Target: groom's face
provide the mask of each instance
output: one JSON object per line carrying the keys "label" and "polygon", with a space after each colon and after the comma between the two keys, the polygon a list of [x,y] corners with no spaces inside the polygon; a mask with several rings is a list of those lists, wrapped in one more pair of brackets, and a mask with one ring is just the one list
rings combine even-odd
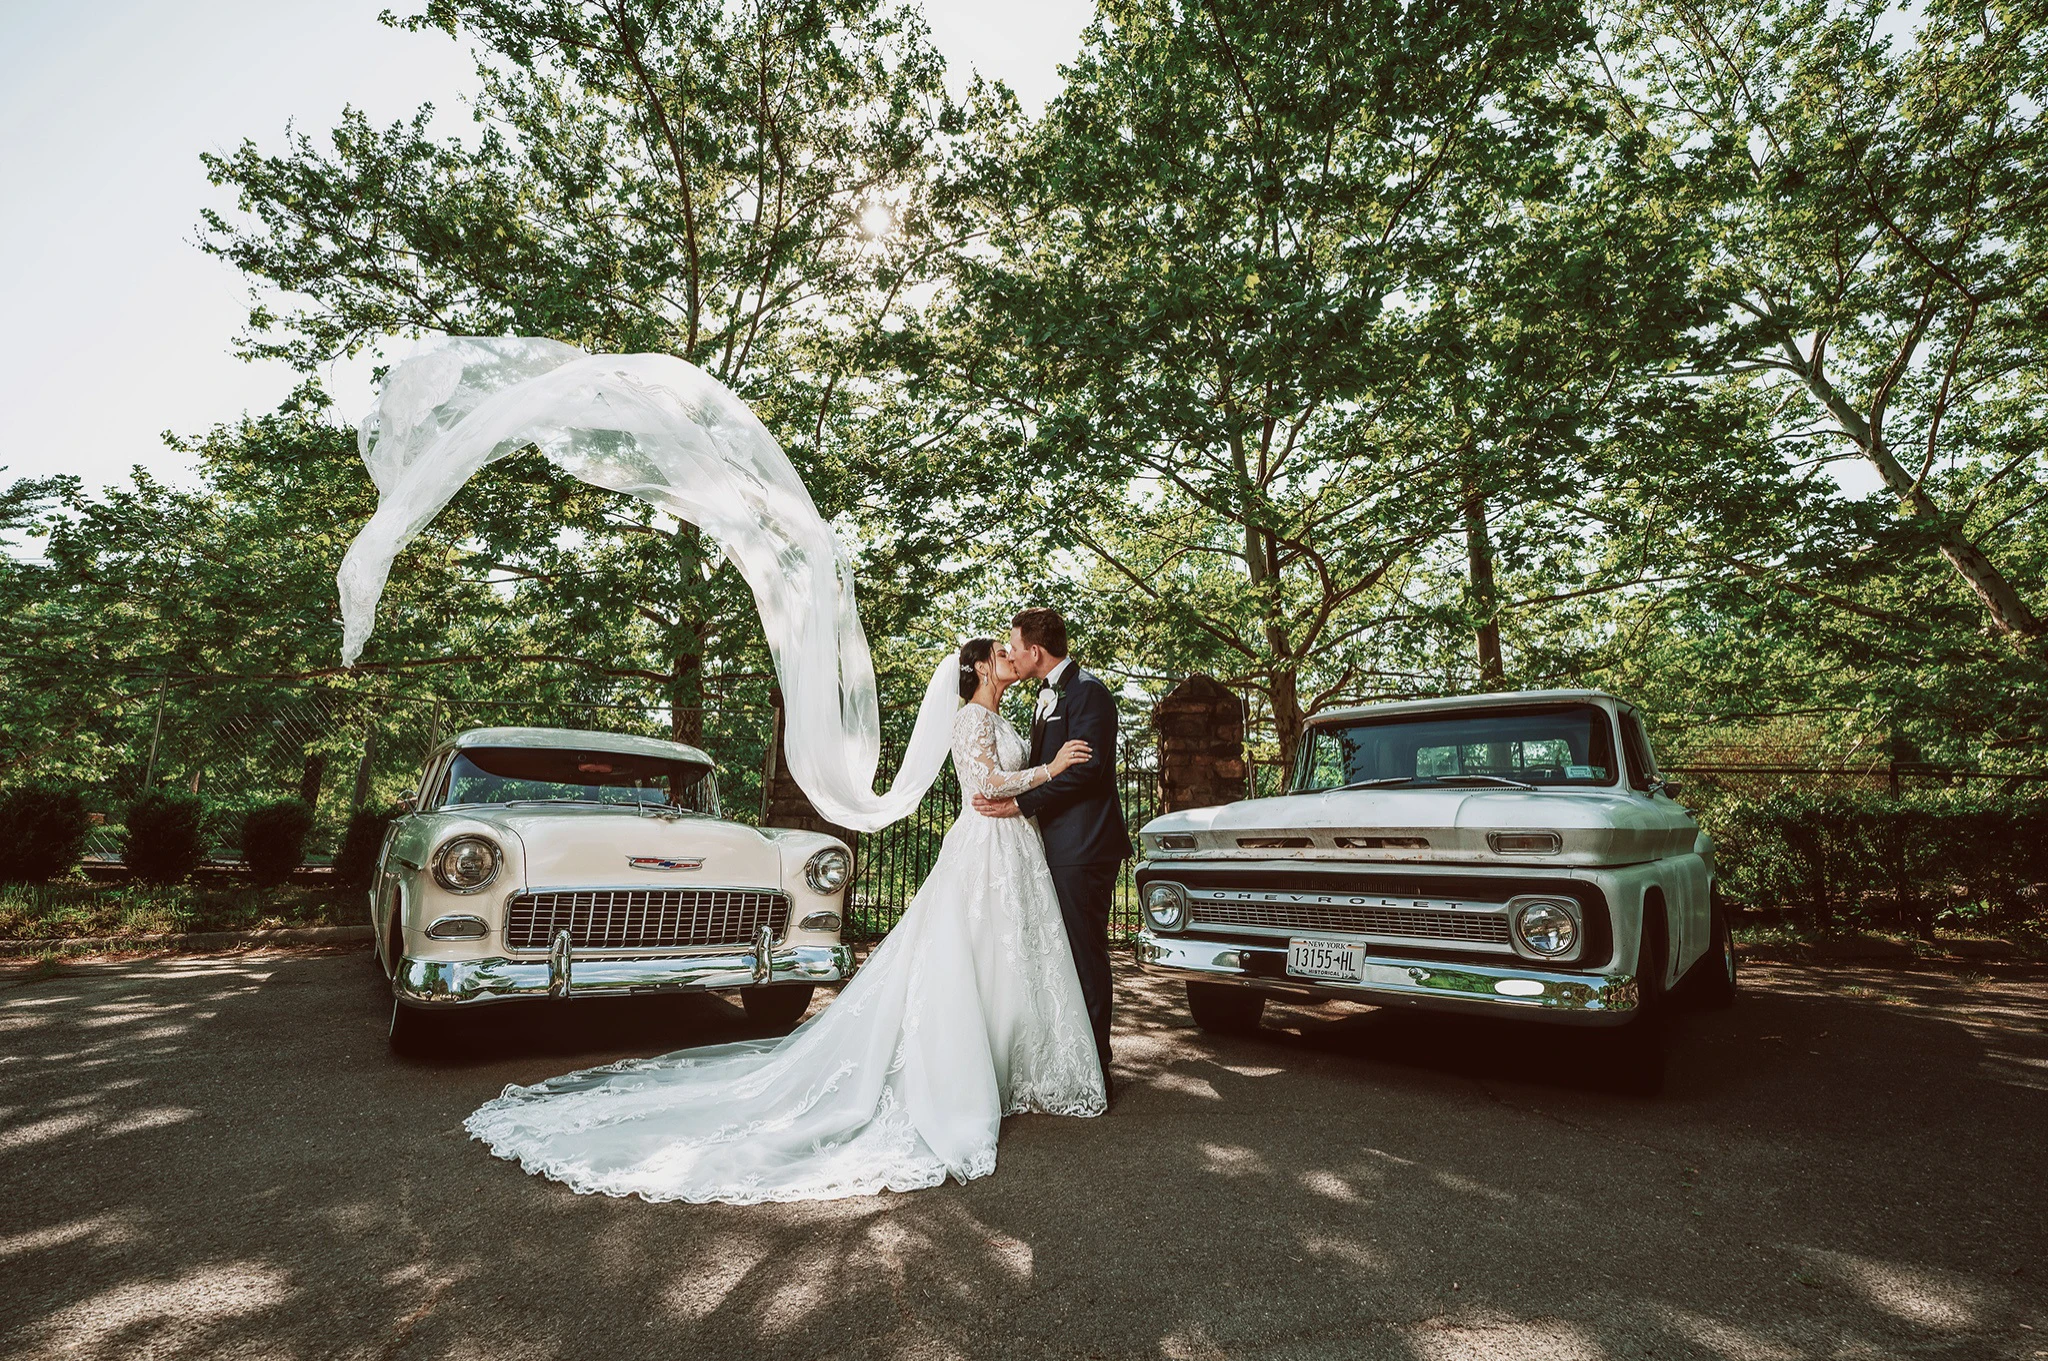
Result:
{"label": "groom's face", "polygon": [[1020,629],[1013,628],[1007,650],[1010,659],[1021,677],[1040,678],[1045,671],[1044,663],[1046,659],[1043,649],[1026,643]]}

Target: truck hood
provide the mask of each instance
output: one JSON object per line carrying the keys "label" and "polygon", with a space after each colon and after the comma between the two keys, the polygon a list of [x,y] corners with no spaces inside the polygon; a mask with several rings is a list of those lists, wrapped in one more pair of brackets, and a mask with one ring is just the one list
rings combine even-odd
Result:
{"label": "truck hood", "polygon": [[[524,850],[525,888],[587,886],[667,888],[783,886],[782,854],[775,840],[747,826],[706,817],[660,818],[626,809],[563,805],[556,806],[468,807],[459,810],[463,817],[484,823],[518,841]],[[702,859],[699,869],[635,867],[635,859],[687,862]]]}
{"label": "truck hood", "polygon": [[[1315,859],[1386,862],[1605,865],[1642,862],[1694,850],[1700,831],[1686,809],[1670,800],[1614,790],[1421,789],[1333,791],[1259,799],[1168,814],[1148,822],[1142,830],[1145,854],[1152,859]],[[1552,854],[1493,850],[1488,833],[1554,832],[1561,848]],[[1191,849],[1161,850],[1157,837],[1176,834],[1194,839]]]}

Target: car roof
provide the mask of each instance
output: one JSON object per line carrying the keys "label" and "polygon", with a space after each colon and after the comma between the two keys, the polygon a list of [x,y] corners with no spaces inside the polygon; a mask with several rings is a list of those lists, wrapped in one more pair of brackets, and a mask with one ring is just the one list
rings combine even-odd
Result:
{"label": "car roof", "polygon": [[1586,689],[1552,689],[1481,693],[1397,701],[1327,711],[1307,720],[1313,726],[1406,713],[1420,713],[1532,704],[1580,702],[1613,705],[1624,708],[1633,707],[1606,692]]}
{"label": "car roof", "polygon": [[714,759],[700,749],[680,742],[640,735],[573,729],[529,727],[492,727],[466,730],[443,742],[440,749],[461,748],[554,748],[641,756],[715,767]]}

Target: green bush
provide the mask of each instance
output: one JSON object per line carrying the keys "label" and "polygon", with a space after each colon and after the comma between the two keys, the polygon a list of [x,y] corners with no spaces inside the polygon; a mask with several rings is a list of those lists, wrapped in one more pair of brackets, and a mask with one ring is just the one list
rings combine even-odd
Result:
{"label": "green bush", "polygon": [[164,884],[184,881],[205,859],[204,807],[197,797],[153,791],[142,796],[128,810],[123,841],[123,860],[136,877],[146,882]]}
{"label": "green bush", "polygon": [[1799,908],[1813,931],[1825,934],[1845,925],[1882,926],[1930,938],[1942,918],[1968,919],[1996,927],[2042,917],[2041,885],[2048,882],[2048,798],[1992,794],[1950,789],[1897,795],[1866,791],[1777,792],[1758,799],[1721,791],[1703,791],[1698,817],[1716,839],[1722,885],[1731,902],[1746,909]]}
{"label": "green bush", "polygon": [[334,860],[334,880],[337,887],[358,892],[369,889],[386,830],[397,815],[395,811],[360,809],[351,816],[340,848]]}
{"label": "green bush", "polygon": [[239,843],[242,857],[257,885],[274,886],[287,882],[293,871],[303,863],[306,845],[313,826],[313,811],[303,800],[287,799],[248,810],[241,820]]}
{"label": "green bush", "polygon": [[91,819],[78,789],[29,782],[0,793],[0,882],[26,883],[47,881],[67,874],[78,862],[91,826]]}

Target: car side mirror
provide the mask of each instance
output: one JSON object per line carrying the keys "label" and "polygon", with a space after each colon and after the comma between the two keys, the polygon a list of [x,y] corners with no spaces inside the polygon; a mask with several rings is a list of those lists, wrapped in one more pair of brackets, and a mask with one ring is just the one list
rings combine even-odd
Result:
{"label": "car side mirror", "polygon": [[1662,778],[1657,788],[1669,797],[1675,799],[1679,797],[1684,786],[1680,780],[1671,778]]}
{"label": "car side mirror", "polygon": [[397,803],[398,810],[402,814],[408,814],[417,811],[417,793],[409,792],[399,796]]}

